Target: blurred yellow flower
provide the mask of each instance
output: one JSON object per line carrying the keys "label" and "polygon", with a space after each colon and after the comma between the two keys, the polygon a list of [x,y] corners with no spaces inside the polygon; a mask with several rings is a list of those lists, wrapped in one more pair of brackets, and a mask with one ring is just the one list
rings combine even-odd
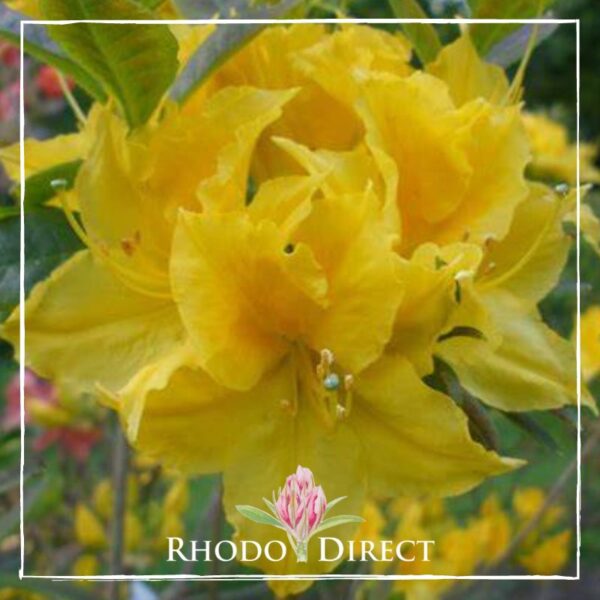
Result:
{"label": "blurred yellow flower", "polygon": [[76,539],[84,548],[99,549],[106,547],[108,543],[105,530],[102,523],[90,508],[80,503],[75,508],[74,519],[75,535]]}
{"label": "blurred yellow flower", "polygon": [[[572,184],[576,184],[577,153],[575,144],[569,143],[568,133],[565,127],[544,114],[527,113],[522,117],[524,122],[532,150],[532,157],[531,168],[536,175],[557,181]],[[594,160],[597,154],[597,149],[594,144],[580,143],[580,152],[581,182],[600,183],[600,171],[594,165]]]}
{"label": "blurred yellow flower", "polygon": [[538,545],[529,553],[520,555],[518,559],[519,563],[530,573],[534,575],[559,575],[568,561],[571,544],[571,533],[568,529],[547,538]]}
{"label": "blurred yellow flower", "polygon": [[113,511],[114,497],[112,484],[109,479],[104,479],[95,486],[93,494],[93,506],[96,512],[106,521],[110,519]]}
{"label": "blurred yellow flower", "polygon": [[97,556],[93,554],[89,554],[85,553],[78,557],[73,564],[72,570],[72,574],[79,577],[87,577],[97,575],[100,573],[100,565]]}
{"label": "blurred yellow flower", "polygon": [[583,375],[586,380],[592,380],[600,371],[600,306],[590,306],[581,317],[581,354]]}

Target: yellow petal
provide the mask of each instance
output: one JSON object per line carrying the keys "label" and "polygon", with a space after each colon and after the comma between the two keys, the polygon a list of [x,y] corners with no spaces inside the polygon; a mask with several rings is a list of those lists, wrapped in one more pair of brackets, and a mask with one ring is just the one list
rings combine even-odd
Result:
{"label": "yellow petal", "polygon": [[[57,136],[43,141],[30,138],[25,140],[24,144],[25,162],[25,178],[63,163],[70,162],[83,158],[88,139],[83,134],[77,133]],[[16,182],[20,181],[20,147],[18,143],[0,149],[0,161],[10,179]]]}
{"label": "yellow petal", "polygon": [[356,379],[356,400],[349,419],[360,438],[366,452],[370,491],[375,495],[394,496],[405,494],[428,494],[445,495],[462,493],[475,486],[487,477],[506,472],[520,465],[520,461],[502,458],[473,441],[469,434],[466,416],[450,398],[428,387],[421,381],[408,361],[400,356],[389,356],[383,358]]}
{"label": "yellow petal", "polygon": [[[55,270],[49,278],[35,287],[25,305],[26,345],[25,363],[41,375],[54,381],[75,393],[83,391],[95,392],[97,383],[114,392],[122,386],[144,365],[181,344],[183,334],[176,310],[172,303],[158,300],[133,292],[118,281],[86,251],[81,251]],[[19,313],[18,308],[3,326],[2,335],[17,348],[19,335]]]}
{"label": "yellow petal", "polygon": [[269,368],[273,367],[288,349],[290,341],[300,338],[307,333],[325,296],[327,285],[324,275],[307,245],[297,243],[290,253],[284,250],[289,241],[283,238],[272,221],[251,222],[247,215],[239,213],[200,215],[182,212],[175,236],[171,266],[173,293],[201,365],[219,382],[236,389],[247,389],[254,385]]}
{"label": "yellow petal", "polygon": [[312,206],[312,198],[321,184],[323,178],[318,175],[313,176],[295,176],[281,177],[268,180],[261,184],[249,206],[248,213],[251,219],[256,223],[262,220],[269,220],[276,224],[282,235],[290,239],[298,226],[310,213]]}
{"label": "yellow petal", "polygon": [[572,239],[564,233],[562,223],[566,202],[550,189],[541,184],[531,184],[528,198],[517,207],[512,224],[507,236],[499,242],[490,242],[477,281],[478,288],[487,290],[499,287],[512,293],[528,306],[533,307],[548,294],[557,283],[566,262]]}
{"label": "yellow petal", "polygon": [[[481,251],[478,246],[466,244],[456,244],[440,248],[433,244],[422,244],[414,253],[410,260],[402,263],[401,276],[405,291],[402,302],[397,313],[394,326],[394,334],[390,342],[389,349],[408,358],[421,376],[433,372],[433,348],[440,334],[446,329],[454,327],[454,323],[448,321],[452,314],[455,318],[456,300],[457,276],[463,278],[474,275],[481,260]],[[466,322],[462,326],[472,325]]]}
{"label": "yellow petal", "polygon": [[[254,147],[262,132],[282,115],[282,107],[296,95],[297,90],[268,91],[245,87],[226,89],[211,97],[204,111],[204,117],[215,128],[220,128],[222,136],[227,134],[226,142],[219,150],[219,145],[212,145],[209,138],[203,139],[203,146],[218,157],[215,174],[209,179],[202,181],[197,191],[197,196],[205,210],[223,210],[242,209],[245,204],[248,173]],[[220,152],[215,153],[215,146]]]}
{"label": "yellow petal", "polygon": [[465,32],[453,42],[444,46],[434,62],[427,65],[426,71],[444,81],[448,84],[449,92],[458,107],[476,98],[482,98],[493,103],[499,103],[506,95],[509,87],[507,78],[502,68],[496,65],[485,63],[479,56],[472,42],[469,33]]}
{"label": "yellow petal", "polygon": [[357,373],[378,358],[391,335],[396,310],[402,298],[403,288],[399,270],[400,260],[392,248],[394,237],[389,235],[381,219],[377,198],[368,191],[362,194],[325,197],[316,199],[312,213],[298,228],[295,240],[305,243],[312,249],[319,264],[323,267],[328,279],[328,305],[316,318],[306,338],[312,348],[318,351],[326,347],[332,351],[337,362],[348,371]]}
{"label": "yellow petal", "polygon": [[486,294],[485,302],[501,338],[501,343],[496,347],[484,339],[456,337],[445,340],[438,345],[437,354],[451,365],[458,375],[463,386],[476,397],[493,407],[509,411],[526,411],[558,408],[562,406],[577,403],[576,364],[574,347],[544,324],[538,314],[520,303],[518,299],[504,292]]}

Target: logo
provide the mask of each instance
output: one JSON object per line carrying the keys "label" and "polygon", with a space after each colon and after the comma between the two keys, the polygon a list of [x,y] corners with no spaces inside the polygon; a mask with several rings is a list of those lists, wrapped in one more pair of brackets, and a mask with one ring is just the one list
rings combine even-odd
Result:
{"label": "logo", "polygon": [[262,498],[270,512],[249,505],[239,505],[235,508],[246,518],[256,523],[274,527],[285,531],[299,563],[307,562],[308,543],[313,536],[333,527],[349,523],[360,523],[365,521],[361,517],[352,515],[340,515],[327,518],[328,512],[348,496],[341,496],[328,502],[325,493],[320,485],[315,485],[314,477],[312,471],[308,468],[298,465],[295,473],[287,477],[284,486],[277,491],[277,496],[273,490],[272,501]]}
{"label": "logo", "polygon": [[179,537],[168,537],[168,562],[180,561],[189,562],[218,560],[224,562],[238,560],[244,563],[252,563],[262,559],[272,562],[279,562],[285,560],[291,547],[298,563],[308,563],[308,546],[312,537],[317,536],[319,543],[318,561],[331,563],[345,559],[351,562],[392,562],[397,560],[401,562],[430,561],[429,552],[435,544],[435,540],[422,540],[408,539],[396,540],[342,539],[320,535],[324,531],[349,523],[361,523],[365,521],[362,517],[353,515],[328,516],[331,509],[348,497],[338,497],[328,502],[323,488],[315,483],[312,471],[299,465],[295,473],[287,477],[284,486],[273,492],[271,500],[262,498],[269,511],[249,505],[237,505],[236,509],[245,518],[255,523],[285,531],[290,546],[279,538],[261,542],[252,539],[228,540],[185,540]]}

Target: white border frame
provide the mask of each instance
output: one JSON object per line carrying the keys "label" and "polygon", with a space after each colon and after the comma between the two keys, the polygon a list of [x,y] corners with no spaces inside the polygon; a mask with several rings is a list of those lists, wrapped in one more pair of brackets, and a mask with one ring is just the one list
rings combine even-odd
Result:
{"label": "white border frame", "polygon": [[25,544],[24,531],[24,482],[23,475],[25,456],[25,408],[24,389],[25,365],[22,359],[19,366],[21,423],[20,488],[20,560],[19,579],[34,579],[90,581],[205,581],[348,580],[520,580],[580,580],[581,544],[581,398],[582,394],[581,361],[581,330],[580,326],[581,308],[580,227],[580,37],[580,19],[474,19],[468,18],[444,19],[440,18],[426,19],[341,18],[336,19],[227,19],[135,20],[62,20],[58,21],[40,20],[24,20],[20,22],[20,168],[21,190],[20,233],[20,335],[19,356],[25,357],[25,315],[24,311],[25,241],[24,233],[25,165],[24,138],[25,124],[24,87],[24,34],[26,25],[69,25],[78,23],[167,25],[262,24],[398,24],[402,23],[461,24],[576,24],[576,174],[577,198],[576,216],[577,234],[576,238],[577,308],[576,340],[577,360],[577,451],[576,520],[576,576],[555,575],[551,576],[525,575],[472,575],[468,576],[424,575],[379,575],[367,574],[358,576],[345,574],[289,575],[246,574],[234,575],[120,575],[76,576],[24,575]]}

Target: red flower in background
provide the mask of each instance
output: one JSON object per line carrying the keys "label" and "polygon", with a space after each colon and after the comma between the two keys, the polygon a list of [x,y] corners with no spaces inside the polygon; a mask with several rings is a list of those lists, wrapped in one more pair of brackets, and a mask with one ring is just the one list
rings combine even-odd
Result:
{"label": "red flower in background", "polygon": [[[60,83],[59,75],[55,69],[44,64],[39,70],[36,79],[36,84],[41,93],[48,99],[59,99],[63,97],[63,90]],[[74,87],[74,81],[67,77],[66,81],[68,88],[72,90]]]}
{"label": "red flower in background", "polygon": [[20,54],[18,48],[12,45],[6,43],[0,42],[0,62],[5,66],[9,68],[17,68],[19,64],[20,58]]}
{"label": "red flower in background", "polygon": [[[44,431],[34,440],[34,450],[41,451],[56,443],[65,453],[81,462],[87,459],[92,448],[101,438],[101,430],[86,423],[77,423],[73,414],[61,406],[56,388],[48,381],[39,377],[30,370],[26,370],[24,383],[25,391],[25,422],[39,426]],[[20,394],[19,375],[17,372],[7,385],[5,392],[7,403],[5,413],[1,423],[4,430],[17,429],[20,425]]]}

